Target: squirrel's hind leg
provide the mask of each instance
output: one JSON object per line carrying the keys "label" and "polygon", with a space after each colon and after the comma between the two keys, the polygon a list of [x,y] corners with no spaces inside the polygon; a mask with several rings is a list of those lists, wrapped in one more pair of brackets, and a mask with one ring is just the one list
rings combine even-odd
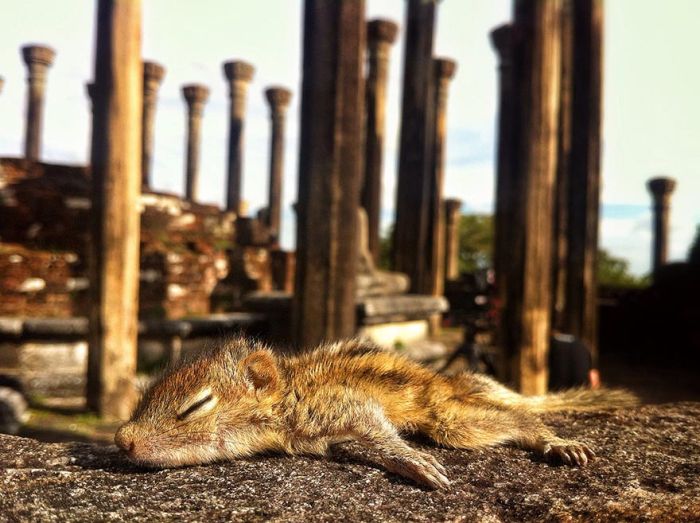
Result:
{"label": "squirrel's hind leg", "polygon": [[584,466],[595,456],[587,445],[575,441],[558,438],[551,430],[544,425],[536,415],[524,409],[476,398],[468,401],[452,400],[445,402],[437,408],[434,425],[427,430],[426,434],[438,444],[447,447],[467,449],[483,448],[503,444],[510,444],[532,451],[546,458],[562,462],[568,465]]}

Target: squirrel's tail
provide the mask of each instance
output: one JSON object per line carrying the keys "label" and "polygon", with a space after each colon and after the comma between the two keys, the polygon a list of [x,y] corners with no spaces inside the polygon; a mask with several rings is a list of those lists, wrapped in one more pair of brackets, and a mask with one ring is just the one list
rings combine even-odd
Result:
{"label": "squirrel's tail", "polygon": [[640,404],[639,398],[631,392],[624,389],[610,389],[604,388],[598,389],[576,388],[539,396],[524,396],[506,387],[492,378],[480,374],[464,373],[449,378],[456,388],[461,391],[469,391],[474,394],[512,406],[524,407],[536,412],[579,411],[591,411],[620,408],[629,408]]}
{"label": "squirrel's tail", "polygon": [[627,408],[636,406],[640,404],[639,398],[631,392],[624,389],[609,389],[603,388],[594,390],[581,388],[576,388],[559,392],[538,396],[525,397],[521,396],[521,404],[537,412],[582,411],[594,411],[608,409]]}

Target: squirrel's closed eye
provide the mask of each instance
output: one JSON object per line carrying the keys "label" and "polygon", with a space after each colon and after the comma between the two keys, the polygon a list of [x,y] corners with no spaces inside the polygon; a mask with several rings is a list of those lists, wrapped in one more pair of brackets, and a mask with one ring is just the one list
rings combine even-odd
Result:
{"label": "squirrel's closed eye", "polygon": [[205,389],[198,394],[190,401],[183,406],[177,413],[176,418],[179,421],[183,420],[194,413],[197,412],[201,413],[210,411],[216,404],[218,400],[211,392],[209,389]]}

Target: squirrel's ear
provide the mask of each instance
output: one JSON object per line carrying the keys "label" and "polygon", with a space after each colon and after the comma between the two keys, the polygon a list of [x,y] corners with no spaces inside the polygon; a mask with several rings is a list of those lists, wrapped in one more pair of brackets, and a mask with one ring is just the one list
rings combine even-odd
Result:
{"label": "squirrel's ear", "polygon": [[244,358],[241,363],[242,369],[246,378],[256,390],[267,389],[273,389],[277,387],[279,380],[278,368],[272,355],[266,351],[256,351]]}

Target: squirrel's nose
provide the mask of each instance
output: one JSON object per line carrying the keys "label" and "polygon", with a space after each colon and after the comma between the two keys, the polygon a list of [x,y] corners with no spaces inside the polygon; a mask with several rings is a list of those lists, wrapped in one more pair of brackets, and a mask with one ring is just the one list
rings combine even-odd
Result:
{"label": "squirrel's nose", "polygon": [[118,429],[115,435],[114,439],[115,443],[119,448],[127,453],[131,453],[134,451],[135,445],[133,429],[133,423],[127,423]]}

